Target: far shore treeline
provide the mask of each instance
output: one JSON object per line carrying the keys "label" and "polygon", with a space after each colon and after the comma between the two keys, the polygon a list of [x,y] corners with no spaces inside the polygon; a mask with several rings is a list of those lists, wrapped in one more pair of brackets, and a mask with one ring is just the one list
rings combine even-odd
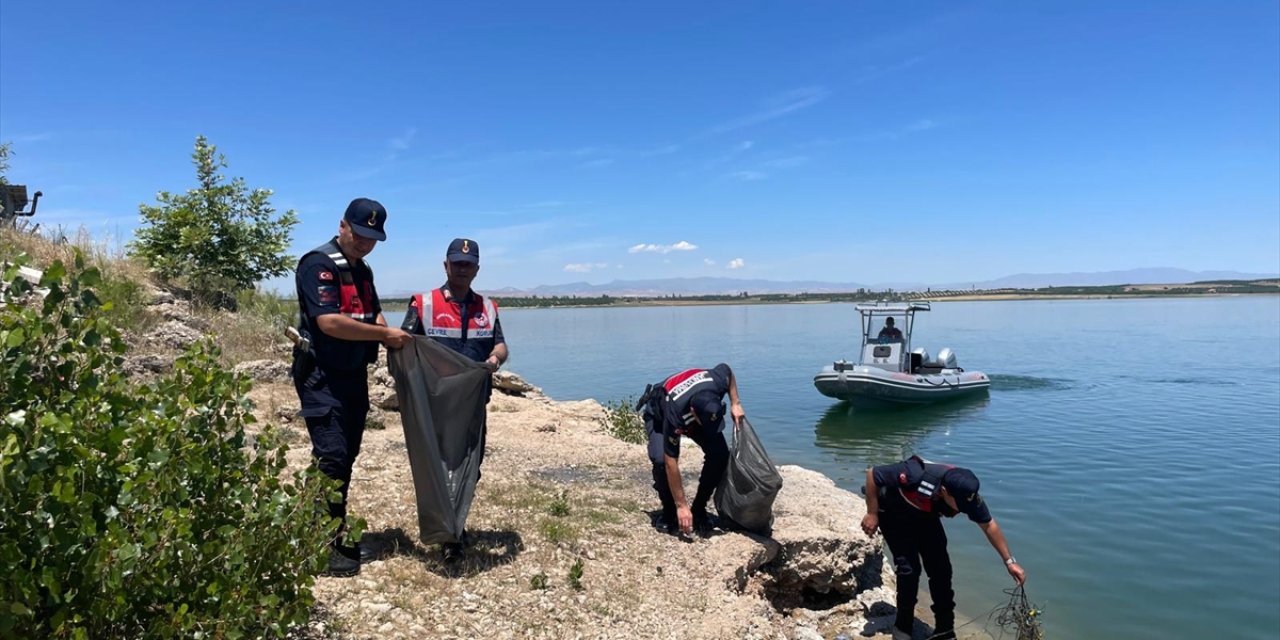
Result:
{"label": "far shore treeline", "polygon": [[[1118,285],[983,289],[978,290],[874,291],[863,289],[851,292],[750,294],[746,291],[734,294],[720,294],[644,296],[583,295],[521,296],[491,295],[503,308],[592,307],[603,306],[656,306],[712,304],[763,304],[864,302],[880,300],[895,301],[920,300],[1005,300],[1051,298],[1123,298],[1173,296],[1202,296],[1248,294],[1280,294],[1280,279],[1259,279],[1255,280],[1217,280],[1165,285]],[[390,311],[402,311],[408,308],[409,297],[383,298],[383,309]]]}

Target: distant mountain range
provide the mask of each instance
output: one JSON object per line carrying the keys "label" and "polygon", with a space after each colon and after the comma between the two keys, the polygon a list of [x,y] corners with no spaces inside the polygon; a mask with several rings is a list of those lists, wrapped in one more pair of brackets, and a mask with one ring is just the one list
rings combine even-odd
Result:
{"label": "distant mountain range", "polygon": [[[1172,284],[1211,280],[1254,280],[1280,277],[1276,274],[1245,273],[1233,271],[1195,271],[1173,268],[1144,268],[1120,271],[1026,274],[1009,275],[995,280],[941,283],[900,282],[882,283],[832,282],[811,280],[799,281],[782,281],[709,277],[636,280],[616,280],[603,284],[578,282],[521,289],[509,287],[496,290],[482,290],[487,294],[499,297],[556,296],[641,296],[731,294],[746,292],[753,294],[782,293],[827,293],[855,291],[862,289],[881,291],[888,289],[903,291],[1020,288],[1025,289],[1058,286],[1097,286],[1131,284]],[[402,297],[409,294],[396,292],[387,297]]]}

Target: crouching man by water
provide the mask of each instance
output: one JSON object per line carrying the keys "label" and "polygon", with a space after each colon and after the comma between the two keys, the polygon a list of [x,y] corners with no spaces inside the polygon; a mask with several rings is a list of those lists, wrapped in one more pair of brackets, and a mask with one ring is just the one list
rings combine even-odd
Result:
{"label": "crouching man by water", "polygon": [[955,638],[954,597],[952,586],[952,568],[947,550],[947,539],[939,516],[951,517],[963,512],[982,529],[988,540],[1004,562],[1008,572],[1020,586],[1026,581],[1025,573],[1009,551],[1004,535],[979,494],[979,480],[969,469],[927,462],[916,456],[902,462],[868,468],[866,480],[867,513],[862,522],[862,530],[870,537],[879,527],[891,551],[897,578],[896,617],[893,634],[895,640],[910,640],[922,564],[929,577],[929,586],[935,620],[935,634],[930,637],[942,639]]}
{"label": "crouching man by water", "polygon": [[[706,510],[707,503],[726,470],[729,454],[723,431],[725,407],[722,399],[727,392],[730,399],[730,411],[735,426],[740,426],[745,417],[732,369],[722,362],[712,369],[690,369],[668,377],[660,385],[651,385],[642,400],[654,486],[662,506],[660,526],[671,533],[697,531],[705,534],[715,526]],[[681,436],[689,437],[703,450],[704,460],[696,493],[691,504],[686,498],[679,466]]]}

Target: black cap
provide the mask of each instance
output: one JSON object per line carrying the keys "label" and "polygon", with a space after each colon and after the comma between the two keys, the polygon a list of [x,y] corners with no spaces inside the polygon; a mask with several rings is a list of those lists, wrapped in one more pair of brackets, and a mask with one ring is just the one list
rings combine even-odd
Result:
{"label": "black cap", "polygon": [[386,208],[377,201],[367,198],[356,198],[349,204],[344,215],[344,219],[355,234],[365,238],[381,241],[386,239],[384,227],[387,216]]}
{"label": "black cap", "polygon": [[690,405],[701,426],[705,429],[719,430],[723,423],[725,405],[721,401],[721,395],[711,391],[703,391],[692,397]]}
{"label": "black cap", "polygon": [[478,264],[479,260],[479,248],[477,243],[473,240],[461,238],[456,238],[450,244],[447,251],[446,258],[449,262],[469,262]]}
{"label": "black cap", "polygon": [[983,504],[979,492],[979,481],[975,474],[968,469],[960,467],[954,467],[945,472],[942,479],[942,484],[955,500],[959,511],[969,515]]}

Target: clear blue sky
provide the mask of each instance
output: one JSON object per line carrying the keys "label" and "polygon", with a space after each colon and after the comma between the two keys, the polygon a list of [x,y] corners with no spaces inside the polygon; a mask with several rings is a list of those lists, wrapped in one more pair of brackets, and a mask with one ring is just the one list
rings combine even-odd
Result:
{"label": "clear blue sky", "polygon": [[0,140],[15,143],[9,178],[46,192],[37,219],[127,240],[138,223],[137,205],[195,184],[189,156],[196,135],[207,135],[250,186],[274,188],[276,208],[298,210],[295,252],[326,241],[350,198],[369,195],[388,206],[390,238],[370,256],[384,292],[438,285],[444,248],[455,235],[475,238],[483,248],[479,288],[701,275],[866,282],[982,280],[1020,272],[1098,271],[1152,266],[1280,272],[1280,9],[1275,1],[1189,2],[1042,2],[410,3],[80,2],[4,0],[0,4]]}

